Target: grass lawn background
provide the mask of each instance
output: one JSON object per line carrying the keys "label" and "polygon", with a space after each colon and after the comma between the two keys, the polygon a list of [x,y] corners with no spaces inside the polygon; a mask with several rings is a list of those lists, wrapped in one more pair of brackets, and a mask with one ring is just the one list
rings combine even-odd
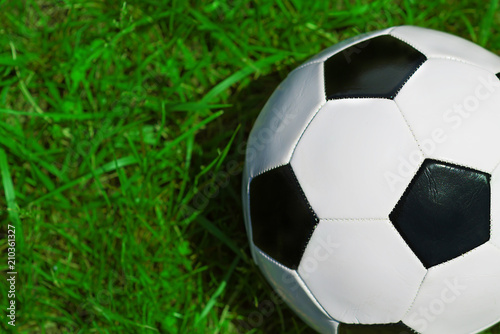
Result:
{"label": "grass lawn background", "polygon": [[[309,328],[278,300],[251,260],[241,213],[240,192],[244,144],[255,118],[272,91],[291,69],[322,49],[357,34],[396,25],[411,24],[445,31],[464,37],[500,55],[498,1],[337,1],[333,3],[289,0],[267,1],[10,1],[0,0],[0,213],[2,220],[0,247],[2,273],[7,271],[6,225],[16,225],[17,319],[15,330],[6,326],[7,281],[0,278],[1,332],[44,333],[313,333]],[[484,333],[500,333],[499,325]]]}

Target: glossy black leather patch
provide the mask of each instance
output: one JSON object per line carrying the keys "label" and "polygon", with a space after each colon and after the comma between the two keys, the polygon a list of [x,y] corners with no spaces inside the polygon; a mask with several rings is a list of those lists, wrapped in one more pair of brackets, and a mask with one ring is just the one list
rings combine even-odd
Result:
{"label": "glossy black leather patch", "polygon": [[338,330],[338,334],[411,334],[415,333],[412,329],[405,325],[401,322],[397,323],[368,325],[354,324],[348,324],[340,323]]}
{"label": "glossy black leather patch", "polygon": [[457,257],[477,247],[490,239],[490,175],[476,170],[438,161],[426,159],[400,200],[390,215],[390,219],[403,238],[425,266],[429,268]]}
{"label": "glossy black leather patch", "polygon": [[271,257],[282,264],[291,269],[297,269],[306,246],[319,220],[312,210],[296,178],[291,166],[287,164],[259,175],[250,182],[250,208],[252,232],[254,244]]}
{"label": "glossy black leather patch", "polygon": [[427,59],[424,55],[409,45],[389,35],[382,35],[354,45],[334,55],[325,61],[324,65],[325,87],[327,99],[336,99],[354,97],[376,97],[393,99],[397,93],[408,79],[422,64]]}

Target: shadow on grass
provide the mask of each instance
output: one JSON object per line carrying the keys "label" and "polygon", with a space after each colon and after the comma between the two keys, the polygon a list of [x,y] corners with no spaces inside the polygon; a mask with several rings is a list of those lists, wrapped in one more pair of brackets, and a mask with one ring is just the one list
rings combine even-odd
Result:
{"label": "shadow on grass", "polygon": [[[231,106],[217,121],[210,123],[207,127],[195,140],[202,145],[203,154],[193,158],[191,171],[199,171],[201,167],[208,164],[207,158],[212,159],[217,155],[216,147],[220,149],[228,143],[235,130],[240,126],[230,150],[218,170],[208,174],[207,179],[200,188],[202,194],[204,189],[211,187],[209,196],[194,198],[193,207],[201,210],[200,217],[196,219],[189,241],[197,251],[198,262],[211,268],[203,273],[202,291],[213,296],[217,288],[227,278],[227,285],[224,292],[216,299],[220,314],[226,304],[229,308],[231,324],[219,324],[232,332],[247,333],[315,333],[296,316],[273,291],[251,258],[243,218],[241,199],[241,183],[246,142],[251,129],[260,111],[274,90],[287,74],[283,73],[275,72],[252,81],[242,90],[234,90],[228,102]],[[238,254],[238,249],[241,256],[233,270],[234,261]]]}

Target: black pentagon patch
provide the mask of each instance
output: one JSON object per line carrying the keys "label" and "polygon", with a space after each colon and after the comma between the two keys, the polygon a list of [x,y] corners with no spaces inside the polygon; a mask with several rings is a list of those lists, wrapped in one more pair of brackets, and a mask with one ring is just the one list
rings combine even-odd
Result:
{"label": "black pentagon patch", "polygon": [[287,164],[259,175],[250,182],[250,211],[253,241],[257,247],[277,261],[291,269],[297,269],[307,244],[319,220],[311,208],[296,178],[291,166]]}
{"label": "black pentagon patch", "polygon": [[351,46],[327,59],[324,64],[325,90],[327,99],[374,97],[393,99],[397,93],[408,79],[426,60],[425,55],[400,40],[389,35],[382,35]]}
{"label": "black pentagon patch", "polygon": [[369,325],[355,324],[348,324],[340,323],[338,330],[338,334],[411,334],[415,332],[412,329],[401,322],[398,323],[384,324]]}
{"label": "black pentagon patch", "polygon": [[390,219],[397,230],[426,268],[434,266],[459,256],[490,240],[490,175],[476,170],[443,162],[428,159],[425,160],[398,203],[390,215]]}

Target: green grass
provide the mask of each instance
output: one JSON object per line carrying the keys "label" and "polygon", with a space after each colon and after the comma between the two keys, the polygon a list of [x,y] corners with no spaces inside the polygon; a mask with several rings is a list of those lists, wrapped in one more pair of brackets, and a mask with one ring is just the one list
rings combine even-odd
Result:
{"label": "green grass", "polygon": [[[6,224],[15,224],[17,237],[17,325],[14,331],[6,326],[5,311],[1,311],[2,331],[24,333],[254,333],[312,333],[308,327],[278,300],[251,261],[241,213],[240,190],[244,144],[255,118],[272,91],[288,72],[323,48],[359,33],[402,24],[412,24],[455,33],[500,54],[500,36],[494,32],[500,21],[496,1],[479,5],[476,0],[458,1],[339,1],[333,4],[290,0],[266,1],[130,1],[126,2],[69,0],[53,1],[0,1],[0,152],[2,237],[0,241],[1,271],[7,271]],[[0,296],[2,310],[8,301],[4,292]],[[0,279],[0,290],[7,291],[6,279]],[[500,333],[499,326],[484,333]]]}

